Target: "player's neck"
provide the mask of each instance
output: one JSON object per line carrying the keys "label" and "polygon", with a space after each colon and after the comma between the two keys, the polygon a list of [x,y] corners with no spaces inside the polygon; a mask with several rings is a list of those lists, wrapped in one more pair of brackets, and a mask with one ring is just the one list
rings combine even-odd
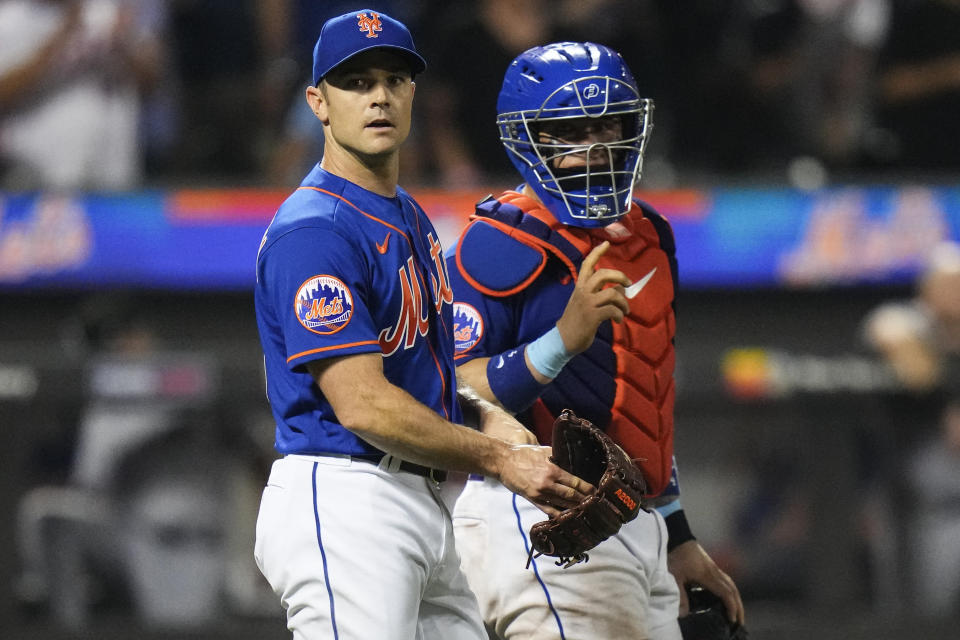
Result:
{"label": "player's neck", "polygon": [[399,176],[399,154],[395,152],[386,156],[364,157],[339,149],[327,149],[320,163],[321,168],[376,194],[386,197],[395,197]]}
{"label": "player's neck", "polygon": [[528,183],[524,183],[521,194],[533,200],[542,206],[544,205],[535,190]]}

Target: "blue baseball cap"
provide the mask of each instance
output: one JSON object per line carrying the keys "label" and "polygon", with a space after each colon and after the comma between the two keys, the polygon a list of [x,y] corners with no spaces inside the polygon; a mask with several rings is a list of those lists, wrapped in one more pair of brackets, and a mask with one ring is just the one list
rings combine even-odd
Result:
{"label": "blue baseball cap", "polygon": [[364,9],[347,13],[327,20],[322,27],[313,53],[313,82],[316,86],[323,77],[336,67],[359,53],[376,48],[392,49],[403,55],[409,62],[412,74],[418,74],[426,69],[426,62],[416,50],[411,33],[403,23],[380,12],[368,9]]}

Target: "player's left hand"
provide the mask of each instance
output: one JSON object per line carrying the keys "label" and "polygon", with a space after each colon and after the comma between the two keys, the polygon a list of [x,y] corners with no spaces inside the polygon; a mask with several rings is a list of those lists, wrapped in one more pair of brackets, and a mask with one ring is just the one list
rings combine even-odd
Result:
{"label": "player's left hand", "polygon": [[731,621],[741,625],[745,625],[745,613],[740,593],[730,576],[721,570],[696,540],[690,540],[679,545],[668,554],[668,568],[678,583],[680,590],[680,617],[686,616],[689,611],[689,603],[684,586],[691,583],[698,584],[716,595],[723,601]]}

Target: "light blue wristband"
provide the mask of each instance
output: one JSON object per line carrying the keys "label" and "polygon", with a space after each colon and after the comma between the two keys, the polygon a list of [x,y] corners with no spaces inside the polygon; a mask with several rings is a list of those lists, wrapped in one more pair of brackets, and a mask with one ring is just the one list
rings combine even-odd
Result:
{"label": "light blue wristband", "polygon": [[566,349],[558,328],[554,326],[551,330],[527,345],[526,353],[531,363],[538,372],[547,377],[552,379],[557,377],[562,369],[573,356]]}

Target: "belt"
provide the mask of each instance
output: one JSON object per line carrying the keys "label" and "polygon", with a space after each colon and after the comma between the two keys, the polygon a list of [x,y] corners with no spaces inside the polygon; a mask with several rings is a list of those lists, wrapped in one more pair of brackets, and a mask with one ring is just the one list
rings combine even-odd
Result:
{"label": "belt", "polygon": [[[399,465],[399,470],[427,478],[438,483],[445,481],[447,478],[447,471],[428,467],[403,460]],[[385,454],[364,454],[350,456],[351,460],[355,460],[374,464],[379,464]]]}

